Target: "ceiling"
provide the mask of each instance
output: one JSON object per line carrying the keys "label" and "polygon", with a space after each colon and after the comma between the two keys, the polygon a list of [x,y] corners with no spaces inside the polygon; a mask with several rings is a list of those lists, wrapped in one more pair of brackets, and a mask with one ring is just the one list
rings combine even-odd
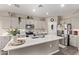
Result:
{"label": "ceiling", "polygon": [[[79,9],[79,4],[65,4],[64,7],[61,7],[60,4],[42,4],[42,7],[38,7],[39,4],[19,4],[19,7],[16,7],[15,5],[1,4],[0,5],[0,13],[7,12],[15,12],[15,13],[24,15],[29,16],[27,15],[32,16],[44,17],[55,16],[65,16],[70,15],[76,13],[78,13]],[[33,9],[35,9],[35,12],[33,12]],[[48,15],[45,14],[48,13]]]}

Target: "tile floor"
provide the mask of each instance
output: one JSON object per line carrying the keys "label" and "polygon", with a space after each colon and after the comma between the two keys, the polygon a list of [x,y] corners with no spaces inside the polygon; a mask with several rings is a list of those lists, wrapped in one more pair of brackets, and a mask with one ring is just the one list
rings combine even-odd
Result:
{"label": "tile floor", "polygon": [[61,50],[53,55],[79,55],[79,51],[78,48],[71,46],[69,46],[65,48],[58,48]]}

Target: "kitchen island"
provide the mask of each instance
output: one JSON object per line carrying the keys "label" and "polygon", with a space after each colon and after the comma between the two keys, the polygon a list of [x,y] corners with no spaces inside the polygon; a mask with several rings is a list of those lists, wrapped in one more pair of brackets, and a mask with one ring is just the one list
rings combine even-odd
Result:
{"label": "kitchen island", "polygon": [[[43,38],[36,38],[34,39],[30,37],[27,38],[27,37],[24,38],[25,42],[25,43],[21,45],[15,46],[10,45],[13,41],[13,39],[10,40],[7,44],[2,50],[4,51],[8,51],[8,54],[11,55],[48,55],[53,54],[59,51],[59,39],[63,39],[63,37],[61,37],[53,35],[48,35]],[[23,39],[23,38],[22,37],[22,39]]]}

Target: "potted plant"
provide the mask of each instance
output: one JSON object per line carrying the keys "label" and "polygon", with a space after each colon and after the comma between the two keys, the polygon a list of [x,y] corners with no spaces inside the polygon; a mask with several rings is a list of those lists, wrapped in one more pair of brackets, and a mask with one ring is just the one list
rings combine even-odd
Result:
{"label": "potted plant", "polygon": [[20,30],[19,30],[16,28],[10,28],[12,29],[8,29],[10,30],[8,31],[11,36],[12,34],[12,39],[16,40],[14,39],[16,39],[16,35],[19,34],[20,34]]}

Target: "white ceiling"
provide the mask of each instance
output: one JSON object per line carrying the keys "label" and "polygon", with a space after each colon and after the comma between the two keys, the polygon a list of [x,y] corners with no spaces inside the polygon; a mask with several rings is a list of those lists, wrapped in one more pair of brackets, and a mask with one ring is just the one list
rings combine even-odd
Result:
{"label": "white ceiling", "polygon": [[[42,4],[43,5],[43,7],[40,7],[40,8],[38,7],[39,4],[19,4],[20,7],[18,8],[13,5],[8,5],[8,4],[0,4],[0,14],[1,12],[9,12],[10,11],[10,12],[14,12],[19,14],[22,14],[27,16],[27,15],[30,15],[30,16],[38,16],[38,17],[48,17],[48,16],[67,16],[67,15],[70,15],[76,12],[77,13],[79,9],[79,5],[78,4],[65,4],[65,6],[63,7],[60,6],[60,4]],[[33,9],[35,9],[37,11],[33,12]],[[45,14],[48,12],[48,15]],[[77,12],[76,11],[77,11]]]}

